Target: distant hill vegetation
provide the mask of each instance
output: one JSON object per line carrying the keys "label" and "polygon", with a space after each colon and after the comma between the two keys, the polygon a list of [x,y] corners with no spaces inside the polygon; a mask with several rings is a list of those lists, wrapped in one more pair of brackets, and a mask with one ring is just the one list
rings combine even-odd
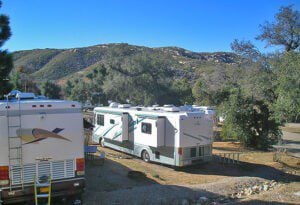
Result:
{"label": "distant hill vegetation", "polygon": [[[127,102],[129,99],[130,103],[148,105],[155,103],[164,104],[169,103],[174,104],[197,103],[214,105],[219,103],[223,97],[227,95],[227,87],[231,85],[238,84],[247,90],[253,90],[253,83],[250,79],[258,75],[261,70],[256,68],[255,62],[246,59],[234,53],[228,52],[193,52],[182,48],[174,47],[166,47],[152,48],[121,43],[122,44],[105,44],[81,48],[63,49],[39,49],[23,51],[18,51],[13,53],[14,63],[14,70],[11,72],[16,74],[16,70],[21,71],[21,79],[27,79],[28,90],[32,90],[37,93],[43,82],[50,81],[59,85],[62,87],[62,97],[83,102],[91,99],[95,103],[100,99],[94,96],[95,93],[101,93],[101,101],[105,103],[109,100],[121,102]],[[33,84],[31,89],[28,85]]]}
{"label": "distant hill vegetation", "polygon": [[[205,76],[221,70],[225,71],[229,68],[234,68],[239,63],[240,59],[237,55],[229,52],[201,53],[189,51],[182,48],[174,47],[169,47],[153,48],[123,44],[105,44],[88,47],[68,49],[38,49],[13,52],[14,62],[14,68],[21,68],[27,73],[37,82],[44,80],[53,80],[63,82],[67,79],[75,78],[79,76],[83,77],[92,69],[101,65],[106,65],[118,61],[122,63],[136,55],[148,57],[154,57],[158,60],[165,61],[165,69],[172,69],[178,78],[186,77],[193,81],[201,75]],[[130,66],[128,63],[125,67]]]}

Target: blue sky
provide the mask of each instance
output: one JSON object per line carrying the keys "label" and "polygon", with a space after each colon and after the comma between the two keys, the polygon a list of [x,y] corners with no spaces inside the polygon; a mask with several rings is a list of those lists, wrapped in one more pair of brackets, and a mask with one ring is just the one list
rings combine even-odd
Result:
{"label": "blue sky", "polygon": [[253,41],[258,48],[267,52],[277,48],[264,49],[264,43],[255,41],[255,37],[259,32],[259,25],[266,21],[273,21],[274,15],[282,5],[294,4],[295,8],[300,10],[300,0],[294,0],[188,0],[95,0],[3,0],[3,6],[0,11],[10,16],[13,37],[3,46],[11,51],[39,48],[67,48],[88,46],[105,43],[126,43],[153,47],[170,46],[178,46],[194,51],[212,52],[217,51],[230,51],[230,44],[235,38]]}

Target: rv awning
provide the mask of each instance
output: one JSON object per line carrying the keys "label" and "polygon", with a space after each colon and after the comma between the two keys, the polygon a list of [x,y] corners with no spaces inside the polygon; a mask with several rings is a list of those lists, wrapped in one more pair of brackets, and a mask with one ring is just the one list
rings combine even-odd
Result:
{"label": "rv awning", "polygon": [[153,115],[149,114],[136,114],[137,117],[144,118],[153,119],[164,118],[164,116]]}

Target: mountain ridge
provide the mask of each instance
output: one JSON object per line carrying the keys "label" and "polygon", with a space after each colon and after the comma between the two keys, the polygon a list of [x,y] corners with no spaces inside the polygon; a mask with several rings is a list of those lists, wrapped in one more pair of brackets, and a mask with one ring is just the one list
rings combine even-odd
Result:
{"label": "mountain ridge", "polygon": [[78,73],[83,72],[91,66],[99,64],[106,64],[113,61],[122,61],[137,55],[146,56],[164,59],[169,62],[168,66],[172,67],[179,72],[188,73],[190,74],[197,70],[195,74],[198,75],[197,72],[209,67],[222,67],[231,66],[235,67],[240,62],[241,58],[236,54],[229,52],[195,52],[182,48],[173,46],[159,47],[150,48],[152,47],[131,45],[124,43],[113,43],[109,44],[101,44],[90,46],[77,48],[61,49],[50,48],[19,51],[13,52],[14,64],[14,69],[20,68],[31,76],[35,81],[50,80],[59,81],[70,78]]}

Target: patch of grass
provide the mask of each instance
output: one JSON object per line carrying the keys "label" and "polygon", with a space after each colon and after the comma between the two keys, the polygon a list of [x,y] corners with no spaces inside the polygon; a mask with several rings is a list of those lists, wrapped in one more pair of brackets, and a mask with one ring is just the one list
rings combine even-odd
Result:
{"label": "patch of grass", "polygon": [[147,179],[147,177],[145,173],[144,172],[136,171],[128,171],[128,175],[127,173],[128,178],[138,181],[143,181]]}
{"label": "patch of grass", "polygon": [[153,177],[163,181],[166,181],[164,179],[160,177],[160,175],[154,172],[154,173],[151,174],[152,176]]}

